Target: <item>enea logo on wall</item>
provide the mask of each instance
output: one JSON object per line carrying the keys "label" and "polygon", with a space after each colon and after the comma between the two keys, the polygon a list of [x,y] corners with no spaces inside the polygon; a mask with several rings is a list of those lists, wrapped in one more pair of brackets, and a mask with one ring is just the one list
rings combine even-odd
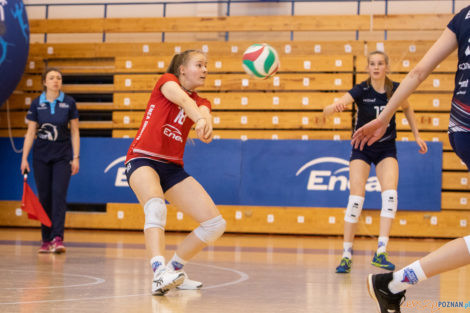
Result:
{"label": "enea logo on wall", "polygon": [[[185,162],[187,170],[210,192],[217,204],[238,205],[301,207],[344,207],[347,203],[350,179],[349,166],[350,143],[333,141],[284,141],[258,140],[247,141],[229,140],[220,140],[208,145],[196,141],[196,145],[186,147]],[[102,138],[81,138],[83,155],[80,173],[72,178],[67,200],[75,203],[138,202],[126,179],[125,154],[131,143],[132,139]],[[429,152],[424,156],[417,153],[415,143],[397,143],[400,156],[400,181],[398,185],[399,203],[400,210],[416,210],[419,202],[419,207],[428,210],[440,211],[440,202],[442,151],[442,144],[428,143]],[[380,189],[373,165],[367,182],[364,208],[379,209],[381,205]],[[7,139],[3,144],[9,147],[10,143]]]}
{"label": "enea logo on wall", "polygon": [[125,174],[126,168],[124,165],[123,167],[126,157],[125,155],[114,160],[105,168],[104,172],[105,174],[111,171],[111,169],[112,169],[118,165],[120,165],[116,170],[116,174],[114,182],[114,186],[117,187],[127,187],[129,186],[127,180],[127,178]]}
{"label": "enea logo on wall", "polygon": [[[349,161],[336,157],[321,157],[312,160],[306,163],[298,169],[295,176],[299,176],[304,172],[308,173],[308,177],[306,189],[314,191],[345,191],[350,189],[349,172]],[[380,185],[376,176],[372,176],[367,179],[366,186],[366,192],[380,192]]]}

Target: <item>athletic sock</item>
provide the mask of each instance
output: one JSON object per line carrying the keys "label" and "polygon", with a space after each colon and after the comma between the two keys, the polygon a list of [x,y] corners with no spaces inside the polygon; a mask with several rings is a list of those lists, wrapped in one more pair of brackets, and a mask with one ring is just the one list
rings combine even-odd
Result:
{"label": "athletic sock", "polygon": [[352,249],[353,243],[351,242],[343,242],[343,253],[342,258],[348,257],[346,258],[352,259]]}
{"label": "athletic sock", "polygon": [[162,256],[154,256],[150,261],[151,266],[154,273],[158,268],[159,268],[165,264],[165,258]]}
{"label": "athletic sock", "polygon": [[168,265],[170,269],[177,271],[182,269],[187,262],[181,258],[175,253],[172,258]]}
{"label": "athletic sock", "polygon": [[391,292],[395,294],[405,290],[413,285],[417,284],[419,282],[426,280],[427,278],[420,264],[419,260],[398,271],[393,273],[393,279],[389,283],[388,287]]}
{"label": "athletic sock", "polygon": [[389,240],[389,237],[384,236],[380,236],[378,239],[378,244],[377,255],[381,253],[385,253],[386,252],[386,248]]}

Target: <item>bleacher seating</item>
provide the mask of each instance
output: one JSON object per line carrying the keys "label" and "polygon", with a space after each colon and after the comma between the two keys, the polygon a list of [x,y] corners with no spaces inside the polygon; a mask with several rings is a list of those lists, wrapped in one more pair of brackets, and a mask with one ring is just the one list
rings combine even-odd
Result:
{"label": "bleacher seating", "polygon": [[[298,56],[286,55],[282,57],[282,72],[351,72],[353,64],[353,57],[348,55],[326,55]],[[147,73],[164,72],[171,61],[172,55],[157,57],[152,56],[140,57],[116,57],[115,68],[115,73]],[[208,73],[215,73],[242,72],[243,70],[240,60],[240,56],[236,56],[208,55]]]}
{"label": "bleacher seating", "polygon": [[408,14],[399,15],[322,15],[308,16],[304,15],[288,16],[230,16],[208,17],[182,17],[142,18],[100,18],[74,19],[73,24],[66,19],[56,19],[30,20],[30,33],[124,33],[167,32],[235,32],[246,31],[250,32],[263,31],[273,32],[280,31],[337,31],[360,30],[374,31],[385,30],[407,31],[426,30],[441,30],[446,26],[452,15],[448,14],[422,14],[418,15]]}
{"label": "bleacher seating", "polygon": [[[400,54],[387,51],[389,55],[390,67],[391,72],[407,72],[416,66],[419,61],[424,54],[424,52],[411,54],[412,53],[406,53]],[[457,68],[456,58],[448,58],[438,65],[434,71],[434,73],[454,73]],[[356,62],[356,66],[357,72],[364,72],[367,65],[367,60],[364,56],[364,58],[357,58]],[[402,46],[402,48],[407,45],[405,42],[398,46]]]}

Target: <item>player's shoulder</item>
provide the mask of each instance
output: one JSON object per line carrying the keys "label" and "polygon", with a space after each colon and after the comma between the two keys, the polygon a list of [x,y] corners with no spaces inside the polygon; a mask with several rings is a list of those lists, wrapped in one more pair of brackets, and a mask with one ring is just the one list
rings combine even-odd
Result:
{"label": "player's shoulder", "polygon": [[68,103],[75,103],[75,99],[71,96],[67,94],[64,94],[64,97],[63,102]]}
{"label": "player's shoulder", "polygon": [[363,91],[368,91],[370,88],[369,83],[368,85],[367,80],[363,81],[355,86],[357,88]]}
{"label": "player's shoulder", "polygon": [[31,106],[36,106],[38,105],[40,100],[40,96],[39,96],[35,98],[31,101]]}
{"label": "player's shoulder", "polygon": [[460,10],[456,15],[456,17],[462,19],[466,20],[470,19],[470,5]]}
{"label": "player's shoulder", "polygon": [[154,91],[159,91],[161,87],[167,83],[172,82],[177,83],[175,84],[181,85],[177,76],[171,73],[164,73],[163,75],[159,77],[157,81],[155,86]]}
{"label": "player's shoulder", "polygon": [[173,81],[178,83],[179,85],[179,80],[177,76],[171,73],[164,73],[163,76],[162,74],[158,80],[158,82],[165,83],[163,82]]}
{"label": "player's shoulder", "polygon": [[[29,106],[29,110],[33,110],[36,111],[40,106],[40,100],[40,96],[37,97],[32,100],[30,105]],[[41,106],[45,106],[45,104],[42,104]]]}
{"label": "player's shoulder", "polygon": [[468,6],[462,9],[456,14],[454,16],[448,24],[447,27],[456,34],[460,32],[464,26],[466,30],[468,26],[468,23],[466,23],[470,21],[470,6]]}

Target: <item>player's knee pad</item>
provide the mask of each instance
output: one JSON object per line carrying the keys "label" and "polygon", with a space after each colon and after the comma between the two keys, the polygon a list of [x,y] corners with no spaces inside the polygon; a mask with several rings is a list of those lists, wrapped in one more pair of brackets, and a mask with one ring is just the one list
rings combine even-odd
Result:
{"label": "player's knee pad", "polygon": [[386,190],[382,192],[382,207],[380,216],[393,219],[395,217],[397,209],[397,191],[395,190]]}
{"label": "player's knee pad", "polygon": [[144,230],[150,228],[155,228],[155,227],[159,228],[164,229],[166,224],[167,208],[164,200],[160,198],[152,198],[146,202],[144,206],[145,220]]}
{"label": "player's knee pad", "polygon": [[364,201],[364,197],[354,195],[350,195],[349,198],[345,216],[344,220],[347,222],[352,223],[357,223],[362,210]]}
{"label": "player's knee pad", "polygon": [[210,243],[214,241],[220,237],[224,233],[226,226],[226,222],[221,215],[218,216],[203,222],[194,231],[195,235],[202,241],[206,243]]}
{"label": "player's knee pad", "polygon": [[464,239],[467,246],[467,248],[470,254],[470,235],[467,236],[463,237],[463,239]]}

